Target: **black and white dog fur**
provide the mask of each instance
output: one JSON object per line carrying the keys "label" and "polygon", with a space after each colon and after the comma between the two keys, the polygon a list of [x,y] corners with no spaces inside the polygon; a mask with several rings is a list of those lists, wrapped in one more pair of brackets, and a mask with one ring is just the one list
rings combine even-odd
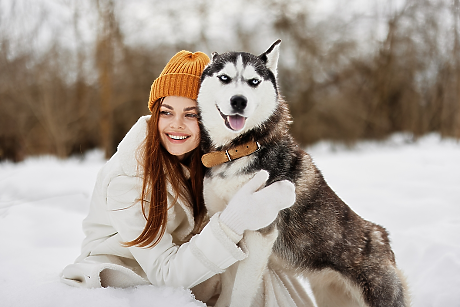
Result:
{"label": "black and white dog fur", "polygon": [[243,52],[213,53],[211,62],[205,69],[201,78],[201,88],[197,99],[201,117],[202,149],[206,152],[226,150],[249,141],[257,141],[261,148],[253,154],[207,169],[204,181],[204,198],[210,215],[223,210],[236,191],[261,169],[267,170],[270,175],[267,185],[275,181],[287,179],[296,185],[296,202],[292,207],[281,211],[273,224],[265,229],[255,232],[246,231],[244,236],[249,252],[249,257],[228,269],[222,276],[222,293],[216,306],[250,306],[255,292],[261,281],[262,271],[271,266],[308,278],[318,306],[333,306],[338,307],[351,306],[394,307],[410,306],[409,297],[403,276],[396,266],[394,254],[390,246],[388,234],[384,228],[363,219],[350,209],[330,188],[308,154],[300,149],[288,131],[291,118],[287,105],[280,95],[276,77],[280,39],[259,56]]}

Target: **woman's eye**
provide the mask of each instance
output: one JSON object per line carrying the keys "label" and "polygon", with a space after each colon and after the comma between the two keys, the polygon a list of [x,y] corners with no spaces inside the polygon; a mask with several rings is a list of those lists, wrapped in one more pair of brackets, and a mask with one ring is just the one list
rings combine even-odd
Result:
{"label": "woman's eye", "polygon": [[191,118],[197,118],[198,116],[198,114],[192,113],[188,113],[187,115],[186,113],[186,117]]}
{"label": "woman's eye", "polygon": [[160,115],[169,115],[172,114],[168,111],[160,111]]}
{"label": "woman's eye", "polygon": [[219,80],[223,82],[224,83],[228,83],[232,80],[231,79],[228,75],[223,74],[218,76]]}
{"label": "woman's eye", "polygon": [[249,85],[254,86],[256,86],[260,84],[261,80],[253,78],[253,79],[248,80]]}

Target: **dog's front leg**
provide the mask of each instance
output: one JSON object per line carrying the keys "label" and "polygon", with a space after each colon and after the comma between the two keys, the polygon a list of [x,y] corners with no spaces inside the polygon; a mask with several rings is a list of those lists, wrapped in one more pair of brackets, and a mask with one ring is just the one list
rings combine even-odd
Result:
{"label": "dog's front leg", "polygon": [[267,267],[268,260],[272,251],[273,245],[278,235],[278,231],[275,227],[269,234],[263,234],[257,231],[246,231],[244,235],[244,239],[249,256],[238,264],[232,293],[230,307],[250,307],[255,296],[262,282],[262,276]]}

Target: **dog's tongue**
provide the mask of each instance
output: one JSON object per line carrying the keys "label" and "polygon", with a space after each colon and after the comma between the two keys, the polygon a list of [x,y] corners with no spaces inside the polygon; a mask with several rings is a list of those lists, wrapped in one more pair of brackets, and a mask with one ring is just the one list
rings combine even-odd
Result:
{"label": "dog's tongue", "polygon": [[237,115],[230,115],[232,116],[228,116],[228,122],[230,126],[233,130],[237,131],[241,130],[244,126],[245,122],[245,117],[244,117]]}

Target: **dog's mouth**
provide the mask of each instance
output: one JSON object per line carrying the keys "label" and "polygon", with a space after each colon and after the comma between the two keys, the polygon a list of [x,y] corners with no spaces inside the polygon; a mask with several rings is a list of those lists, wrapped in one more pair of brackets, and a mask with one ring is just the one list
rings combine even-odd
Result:
{"label": "dog's mouth", "polygon": [[247,118],[237,114],[231,115],[226,115],[216,106],[219,111],[220,115],[221,115],[225,122],[225,125],[230,129],[234,131],[239,131],[243,129],[245,124],[246,119]]}

